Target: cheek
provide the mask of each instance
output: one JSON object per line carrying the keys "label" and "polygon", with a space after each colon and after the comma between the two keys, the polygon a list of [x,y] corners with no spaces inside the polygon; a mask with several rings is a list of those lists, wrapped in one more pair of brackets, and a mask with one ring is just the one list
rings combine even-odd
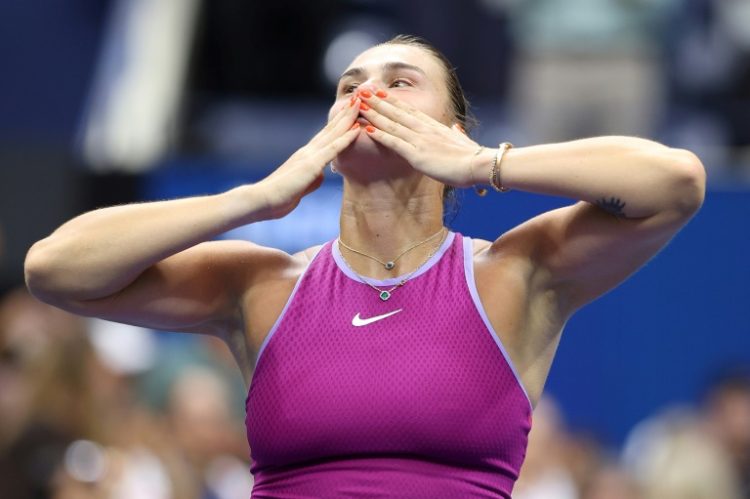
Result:
{"label": "cheek", "polygon": [[436,99],[430,99],[429,101],[425,102],[421,110],[432,118],[441,123],[446,124],[452,123],[452,111],[445,104],[442,100]]}

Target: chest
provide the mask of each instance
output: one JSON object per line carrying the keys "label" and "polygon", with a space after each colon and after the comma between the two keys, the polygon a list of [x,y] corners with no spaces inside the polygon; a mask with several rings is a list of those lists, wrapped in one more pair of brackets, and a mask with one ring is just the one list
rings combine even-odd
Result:
{"label": "chest", "polygon": [[[395,296],[385,304],[363,287],[344,287],[338,293],[320,293],[308,288],[296,296],[264,346],[247,398],[248,436],[255,461],[267,464],[282,464],[304,457],[308,459],[362,452],[375,454],[408,453],[466,462],[480,461],[524,445],[528,406],[514,376],[469,298],[458,299],[447,290],[428,286]],[[514,421],[505,432],[498,432],[499,421]]]}

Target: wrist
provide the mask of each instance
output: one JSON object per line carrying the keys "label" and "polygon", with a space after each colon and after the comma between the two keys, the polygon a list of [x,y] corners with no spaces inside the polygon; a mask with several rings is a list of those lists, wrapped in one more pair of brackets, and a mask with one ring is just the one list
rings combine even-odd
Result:
{"label": "wrist", "polygon": [[227,225],[235,227],[263,220],[263,212],[267,210],[267,203],[266,198],[263,194],[262,189],[258,184],[246,184],[234,188],[219,195],[224,209]]}
{"label": "wrist", "polygon": [[489,181],[494,190],[498,192],[507,192],[511,189],[506,185],[504,185],[504,181],[501,171],[505,157],[508,151],[514,147],[511,142],[502,142],[496,151],[496,155],[493,161],[492,168],[491,166]]}
{"label": "wrist", "polygon": [[488,185],[493,164],[498,150],[495,148],[482,147],[480,151],[476,154],[472,163],[473,167],[471,172],[472,176],[471,181],[473,186]]}

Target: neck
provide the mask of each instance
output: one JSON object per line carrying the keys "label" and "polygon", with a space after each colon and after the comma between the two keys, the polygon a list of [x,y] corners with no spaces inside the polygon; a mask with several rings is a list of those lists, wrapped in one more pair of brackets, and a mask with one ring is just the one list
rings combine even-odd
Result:
{"label": "neck", "polygon": [[[340,223],[340,238],[346,245],[383,261],[392,260],[409,247],[426,239],[441,230],[443,210],[439,186],[434,180],[421,176],[417,178],[384,180],[363,184],[348,180],[344,182],[344,192]],[[340,250],[354,271],[362,275],[376,279],[394,277],[414,270],[440,245],[444,238],[437,236],[409,251],[396,261],[395,268],[387,270],[378,262],[340,246]]]}

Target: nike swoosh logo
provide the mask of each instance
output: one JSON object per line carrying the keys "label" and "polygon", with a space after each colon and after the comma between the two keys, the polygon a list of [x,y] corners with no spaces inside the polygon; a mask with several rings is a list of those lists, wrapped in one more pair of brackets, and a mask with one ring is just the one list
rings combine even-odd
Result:
{"label": "nike swoosh logo", "polygon": [[353,317],[352,322],[352,326],[359,327],[368,325],[396,314],[402,311],[402,309],[398,309],[388,313],[364,319],[360,317],[360,313],[358,313]]}

